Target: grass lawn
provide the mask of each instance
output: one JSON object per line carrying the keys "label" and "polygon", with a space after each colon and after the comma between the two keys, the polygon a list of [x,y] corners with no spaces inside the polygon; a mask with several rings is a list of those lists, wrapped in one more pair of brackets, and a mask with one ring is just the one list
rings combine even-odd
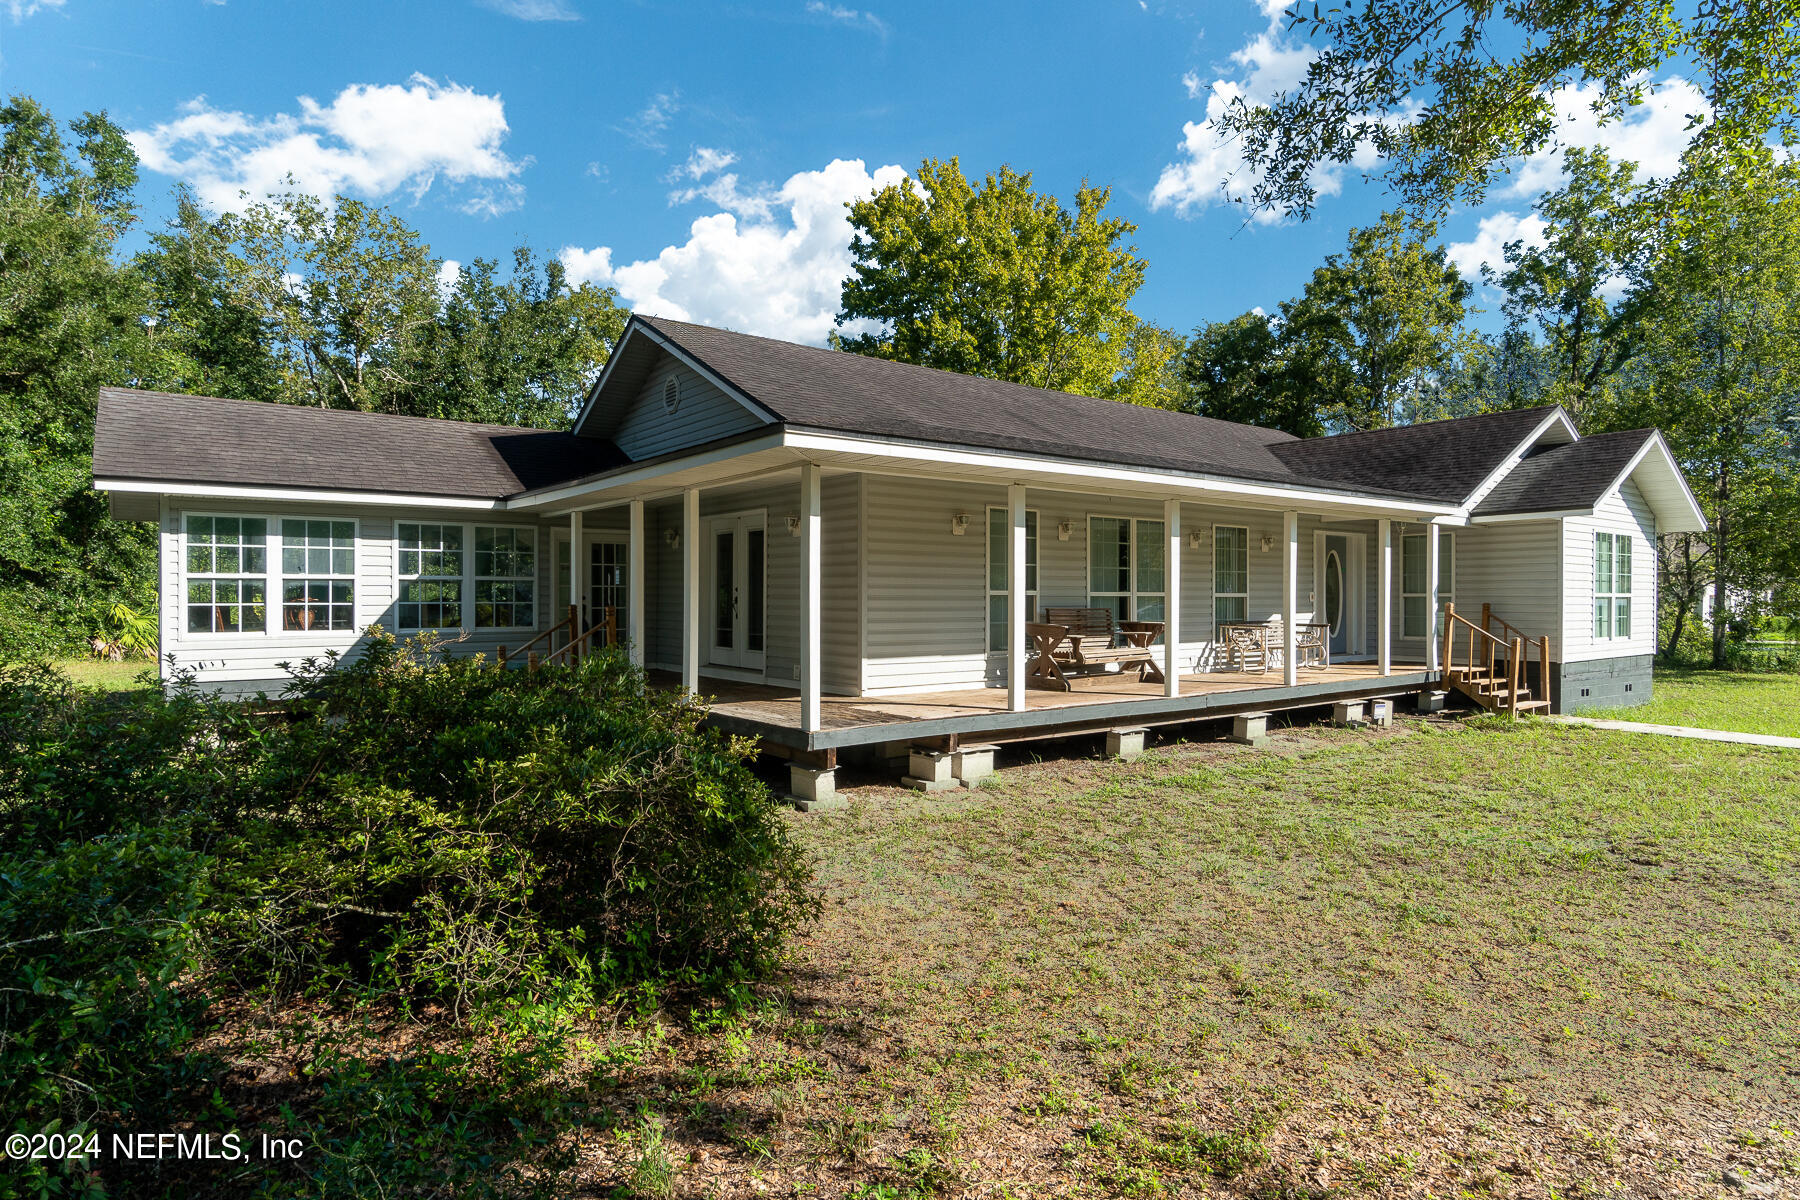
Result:
{"label": "grass lawn", "polygon": [[1582,715],[1665,724],[1682,725],[1730,731],[1800,737],[1800,673],[1760,674],[1657,666],[1655,670],[1651,703],[1633,708],[1591,712]]}
{"label": "grass lawn", "polygon": [[118,691],[133,690],[141,686],[140,675],[147,670],[154,672],[157,664],[146,660],[112,662],[86,657],[57,660],[54,665],[78,685],[105,691]]}
{"label": "grass lawn", "polygon": [[1167,744],[1131,766],[1081,757],[1012,763],[980,790],[929,797],[882,786],[857,789],[849,811],[794,816],[796,832],[816,853],[825,912],[786,979],[748,1018],[603,1025],[576,1074],[610,1112],[583,1141],[586,1186],[661,1189],[671,1159],[673,1195],[964,1196],[1717,1195],[1726,1168],[1753,1185],[1800,1179],[1800,754],[1540,725],[1405,719],[1391,731],[1292,730],[1261,751],[1217,743]]}

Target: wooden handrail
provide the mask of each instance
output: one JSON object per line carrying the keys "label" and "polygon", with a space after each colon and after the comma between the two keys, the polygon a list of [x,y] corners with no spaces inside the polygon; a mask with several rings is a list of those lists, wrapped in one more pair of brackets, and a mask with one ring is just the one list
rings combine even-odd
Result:
{"label": "wooden handrail", "polygon": [[557,661],[559,656],[571,663],[578,661],[584,652],[584,648],[593,638],[596,633],[604,633],[603,646],[617,645],[618,639],[617,608],[609,606],[603,609],[602,620],[592,625],[578,637],[573,638],[562,647],[549,653],[543,660],[544,665]]}
{"label": "wooden handrail", "polygon": [[532,648],[545,639],[550,638],[556,633],[566,628],[572,637],[576,624],[576,609],[571,605],[565,618],[541,632],[522,646],[510,651],[504,644],[497,648],[497,660],[500,665],[504,666],[510,657],[515,657],[520,654],[526,654],[529,662],[531,657]]}

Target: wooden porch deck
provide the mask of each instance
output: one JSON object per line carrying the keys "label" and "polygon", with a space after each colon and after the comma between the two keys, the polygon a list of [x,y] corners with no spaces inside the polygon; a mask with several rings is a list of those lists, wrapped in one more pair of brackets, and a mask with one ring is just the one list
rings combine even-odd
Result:
{"label": "wooden porch deck", "polygon": [[[700,690],[713,698],[710,722],[735,733],[753,735],[794,750],[827,750],[892,741],[969,735],[1002,742],[1066,735],[1125,724],[1172,724],[1247,711],[1307,707],[1344,699],[1412,693],[1429,684],[1433,677],[1422,664],[1394,664],[1392,674],[1383,677],[1374,663],[1347,663],[1301,669],[1296,687],[1286,688],[1279,670],[1264,675],[1234,670],[1181,675],[1179,697],[1167,699],[1160,683],[1139,683],[1134,674],[1083,677],[1072,691],[1028,690],[1026,712],[1010,712],[1003,687],[874,697],[825,695],[821,700],[821,729],[809,736],[800,730],[800,705],[797,690],[702,677]],[[651,686],[674,689],[679,678],[669,671],[651,671]]]}

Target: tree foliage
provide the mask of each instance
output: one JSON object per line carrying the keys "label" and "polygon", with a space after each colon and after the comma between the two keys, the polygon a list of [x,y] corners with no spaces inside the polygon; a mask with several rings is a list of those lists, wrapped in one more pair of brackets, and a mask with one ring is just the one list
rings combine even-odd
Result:
{"label": "tree foliage", "polygon": [[918,174],[851,205],[853,267],[843,289],[837,324],[850,330],[838,340],[843,349],[864,354],[1050,389],[1100,396],[1110,394],[1129,364],[1128,347],[1137,322],[1128,305],[1144,278],[1145,264],[1123,240],[1136,231],[1131,222],[1103,216],[1111,190],[1082,185],[1071,209],[1033,190],[1031,176],[1004,168],[973,186],[955,158],[923,161]]}
{"label": "tree foliage", "polygon": [[[1318,48],[1301,82],[1262,105],[1240,97],[1220,121],[1225,134],[1241,138],[1245,160],[1256,176],[1252,201],[1260,209],[1309,215],[1316,198],[1315,171],[1325,164],[1361,164],[1372,151],[1387,161],[1387,177],[1410,209],[1437,212],[1452,201],[1477,204],[1508,161],[1557,145],[1556,92],[1583,85],[1599,122],[1618,122],[1649,95],[1654,71],[1673,65],[1699,88],[1710,112],[1691,114],[1691,149],[1706,157],[1754,152],[1772,133],[1791,143],[1800,127],[1800,29],[1786,0],[1750,0],[1733,4],[1699,2],[1683,8],[1658,0],[1505,2],[1486,0],[1406,0],[1402,2],[1324,7],[1296,4],[1287,11],[1289,26]],[[1685,185],[1649,198],[1666,212],[1693,192]],[[1703,195],[1704,175],[1690,178]]]}

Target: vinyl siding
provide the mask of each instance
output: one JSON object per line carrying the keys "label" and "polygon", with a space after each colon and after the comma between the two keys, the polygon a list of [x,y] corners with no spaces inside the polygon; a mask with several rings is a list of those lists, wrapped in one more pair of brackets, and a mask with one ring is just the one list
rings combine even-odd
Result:
{"label": "vinyl siding", "polygon": [[[612,439],[631,459],[640,461],[749,431],[763,424],[760,418],[694,371],[666,354],[621,417]],[[671,377],[678,379],[681,397],[677,412],[669,413],[663,399],[664,384]]]}
{"label": "vinyl siding", "polygon": [[1459,549],[1457,606],[1459,613],[1478,622],[1483,604],[1490,605],[1493,613],[1533,638],[1549,637],[1553,659],[1560,659],[1564,620],[1561,593],[1561,527],[1555,519],[1471,526],[1457,531]]}
{"label": "vinyl siding", "polygon": [[821,587],[821,687],[826,693],[854,696],[862,691],[862,662],[861,561],[863,474],[829,476],[821,482],[822,536]]}
{"label": "vinyl siding", "polygon": [[[228,501],[166,499],[163,504],[160,538],[160,621],[162,673],[166,681],[174,670],[193,670],[200,685],[266,683],[272,693],[285,684],[288,673],[278,664],[322,656],[332,650],[352,660],[367,646],[366,629],[377,624],[397,633],[395,524],[408,521],[528,527],[536,532],[535,630],[549,624],[553,562],[549,525],[526,516],[494,514],[479,518],[430,510],[369,509],[349,506],[287,503],[275,505]],[[185,516],[190,513],[264,516],[269,519],[272,544],[283,516],[356,521],[355,629],[318,633],[278,632],[190,633],[186,630],[185,585]],[[475,631],[445,646],[447,654],[492,654],[503,644],[518,646],[534,635],[530,630]],[[279,570],[278,546],[269,545],[270,564]],[[472,553],[472,534],[465,532],[465,548]],[[279,591],[271,599],[271,609],[279,602]]]}
{"label": "vinyl siding", "polygon": [[[1656,530],[1654,515],[1638,488],[1629,480],[1617,491],[1611,493],[1597,506],[1595,516],[1563,519],[1563,619],[1565,649],[1559,654],[1553,644],[1553,659],[1570,662],[1654,654],[1656,648],[1655,631],[1657,613]],[[1603,532],[1631,534],[1633,538],[1632,571],[1632,636],[1595,641],[1592,620],[1594,535]]]}

